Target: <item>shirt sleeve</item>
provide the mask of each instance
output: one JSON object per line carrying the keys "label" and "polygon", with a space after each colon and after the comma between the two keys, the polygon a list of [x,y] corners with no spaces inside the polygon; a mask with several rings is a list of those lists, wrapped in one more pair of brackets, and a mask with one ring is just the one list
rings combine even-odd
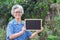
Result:
{"label": "shirt sleeve", "polygon": [[27,31],[27,35],[29,38],[32,34],[32,32],[31,31]]}
{"label": "shirt sleeve", "polygon": [[9,36],[12,34],[13,34],[13,28],[11,24],[8,24],[7,26],[6,33],[7,37],[5,38],[8,40],[10,40]]}

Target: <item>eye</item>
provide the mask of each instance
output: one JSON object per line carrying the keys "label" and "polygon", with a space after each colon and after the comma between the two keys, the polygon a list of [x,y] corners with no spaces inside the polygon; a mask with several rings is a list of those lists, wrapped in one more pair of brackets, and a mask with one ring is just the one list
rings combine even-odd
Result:
{"label": "eye", "polygon": [[23,12],[17,11],[14,13],[21,13]]}

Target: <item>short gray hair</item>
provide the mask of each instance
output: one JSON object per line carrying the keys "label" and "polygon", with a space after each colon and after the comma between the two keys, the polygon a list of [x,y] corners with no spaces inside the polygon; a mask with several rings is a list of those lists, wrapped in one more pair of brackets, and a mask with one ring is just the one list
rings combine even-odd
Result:
{"label": "short gray hair", "polygon": [[13,15],[13,10],[17,8],[19,8],[22,12],[22,14],[24,14],[24,10],[22,6],[17,4],[18,5],[15,5],[13,6],[11,11],[11,15]]}

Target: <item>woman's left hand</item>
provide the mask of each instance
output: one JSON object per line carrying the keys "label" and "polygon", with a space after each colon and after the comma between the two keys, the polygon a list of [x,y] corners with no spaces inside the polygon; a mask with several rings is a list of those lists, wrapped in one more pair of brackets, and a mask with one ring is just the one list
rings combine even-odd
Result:
{"label": "woman's left hand", "polygon": [[40,30],[36,30],[37,34],[38,33],[43,31],[43,27],[42,26]]}

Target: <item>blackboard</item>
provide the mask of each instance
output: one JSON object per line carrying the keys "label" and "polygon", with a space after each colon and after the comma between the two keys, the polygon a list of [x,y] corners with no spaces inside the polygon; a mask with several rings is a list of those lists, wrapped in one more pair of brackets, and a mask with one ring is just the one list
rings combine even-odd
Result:
{"label": "blackboard", "polygon": [[42,19],[25,19],[25,25],[27,30],[40,30],[42,26]]}

